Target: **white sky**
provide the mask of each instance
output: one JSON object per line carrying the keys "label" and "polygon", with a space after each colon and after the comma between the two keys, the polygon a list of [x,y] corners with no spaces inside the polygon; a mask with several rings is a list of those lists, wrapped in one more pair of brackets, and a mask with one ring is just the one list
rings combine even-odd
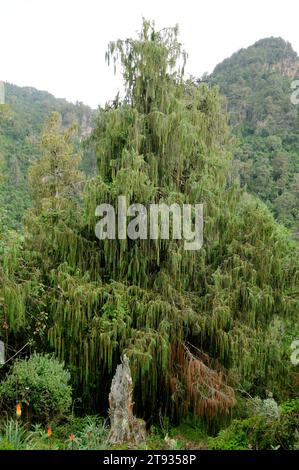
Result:
{"label": "white sky", "polygon": [[0,79],[22,86],[32,86],[42,90],[46,90],[58,97],[74,101],[78,100],[95,107],[114,97],[119,86],[119,81],[114,77],[112,68],[108,69],[105,59],[105,51],[110,40],[134,36],[135,32],[140,28],[142,16],[148,19],[154,19],[158,28],[180,24],[181,39],[189,55],[187,72],[198,77],[205,72],[211,72],[217,64],[237,50],[250,45],[262,38],[272,36],[280,36],[291,42],[295,50],[299,53],[299,0],[42,0],[0,0]]}

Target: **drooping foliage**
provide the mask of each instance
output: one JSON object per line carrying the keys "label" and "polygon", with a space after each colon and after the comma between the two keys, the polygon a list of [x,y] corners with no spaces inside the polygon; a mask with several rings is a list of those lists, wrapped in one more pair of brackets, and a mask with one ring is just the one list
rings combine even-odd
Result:
{"label": "drooping foliage", "polygon": [[[118,98],[100,111],[91,139],[98,161],[98,176],[86,183],[81,199],[66,189],[78,181],[77,162],[62,130],[47,128],[42,142],[46,154],[31,173],[36,204],[27,215],[25,225],[25,242],[7,251],[1,272],[1,322],[6,324],[7,341],[19,343],[25,339],[34,340],[37,347],[52,349],[70,368],[78,393],[84,393],[86,406],[105,408],[112,377],[123,353],[129,357],[135,384],[135,399],[137,410],[141,415],[154,416],[160,409],[179,418],[191,411],[209,418],[228,412],[234,404],[234,388],[258,389],[262,394],[268,387],[279,395],[288,376],[289,361],[282,331],[294,322],[297,309],[298,275],[297,252],[286,230],[279,226],[261,203],[242,193],[230,176],[229,133],[220,98],[216,89],[184,80],[185,54],[179,44],[177,28],[157,31],[153,25],[145,20],[138,38],[109,44],[107,60],[121,66],[126,90],[124,99]],[[126,195],[127,205],[137,201],[147,207],[151,203],[204,203],[204,245],[200,251],[185,251],[183,240],[145,239],[98,240],[95,235],[97,205],[110,202],[117,210],[117,197]],[[61,180],[63,188],[47,191],[47,183],[53,189],[47,161],[56,161],[54,175],[64,175],[65,157],[68,169],[73,164],[72,181]],[[47,203],[40,204],[46,193]],[[56,204],[61,196],[64,204]]]}

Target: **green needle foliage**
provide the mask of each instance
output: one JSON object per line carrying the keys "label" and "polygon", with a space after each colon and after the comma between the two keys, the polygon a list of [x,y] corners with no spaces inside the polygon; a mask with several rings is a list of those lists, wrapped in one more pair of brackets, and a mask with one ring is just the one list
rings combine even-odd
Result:
{"label": "green needle foliage", "polygon": [[[106,408],[111,380],[122,353],[129,355],[135,386],[135,400],[138,414],[148,417],[157,415],[159,410],[179,419],[191,412],[210,420],[229,412],[235,402],[234,389],[242,387],[253,393],[271,390],[277,395],[284,395],[288,388],[289,358],[284,334],[296,320],[298,308],[298,253],[286,230],[277,224],[265,206],[242,192],[230,176],[230,137],[218,90],[184,79],[185,54],[179,42],[177,27],[157,31],[152,23],[144,21],[138,38],[110,43],[107,54],[107,61],[122,69],[126,94],[100,111],[91,139],[98,158],[98,176],[88,181],[80,194],[78,159],[70,147],[70,142],[53,117],[43,136],[44,157],[30,171],[35,207],[26,215],[24,242],[7,249],[1,273],[1,322],[6,325],[5,339],[18,345],[22,341],[34,341],[37,348],[53,350],[71,371],[77,394],[83,394],[86,409],[101,410]],[[128,203],[204,203],[204,247],[198,251],[185,251],[183,240],[98,240],[95,235],[95,210],[98,204],[111,202],[116,208],[118,195],[126,195]],[[68,175],[59,179],[59,190],[52,191],[49,163],[55,161],[55,175]]]}

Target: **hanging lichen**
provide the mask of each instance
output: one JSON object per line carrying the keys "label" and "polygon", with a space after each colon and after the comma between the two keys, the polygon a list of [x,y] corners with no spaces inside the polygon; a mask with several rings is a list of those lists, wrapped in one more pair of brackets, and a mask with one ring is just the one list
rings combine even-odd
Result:
{"label": "hanging lichen", "polygon": [[[31,180],[35,187],[36,206],[25,217],[25,241],[16,253],[7,253],[1,273],[1,322],[9,325],[9,335],[15,335],[21,330],[30,337],[38,331],[36,342],[55,351],[70,367],[78,393],[83,393],[88,405],[105,408],[114,371],[124,353],[130,358],[137,411],[142,414],[155,415],[160,409],[180,417],[190,412],[210,417],[227,412],[235,403],[233,387],[260,382],[264,390],[276,381],[277,387],[285,380],[281,370],[286,363],[283,348],[275,348],[275,362],[273,354],[274,338],[279,339],[279,322],[294,321],[298,305],[298,254],[285,230],[277,224],[264,206],[241,192],[229,176],[229,135],[221,100],[216,89],[184,80],[185,53],[181,49],[176,28],[156,31],[153,24],[145,21],[137,40],[118,41],[109,45],[107,59],[122,69],[126,92],[124,100],[117,99],[100,111],[90,140],[98,156],[98,175],[85,184],[82,203],[78,194],[80,175],[77,171],[78,159],[71,149],[70,135],[55,125],[46,129],[42,142],[45,147],[44,159],[31,170]],[[204,245],[200,251],[184,251],[183,240],[98,240],[95,235],[95,208],[102,203],[116,204],[119,195],[125,195],[128,203],[137,202],[147,205],[154,202],[204,204]],[[45,318],[47,338],[36,327],[37,318]],[[72,176],[66,178],[65,168],[72,168]]]}

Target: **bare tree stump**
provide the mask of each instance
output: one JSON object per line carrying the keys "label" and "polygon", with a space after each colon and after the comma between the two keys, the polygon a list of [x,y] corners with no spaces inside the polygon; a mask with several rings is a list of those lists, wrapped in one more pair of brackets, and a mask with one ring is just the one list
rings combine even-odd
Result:
{"label": "bare tree stump", "polygon": [[109,396],[109,401],[110,411],[109,409],[111,427],[108,439],[109,444],[130,443],[138,444],[146,440],[146,434],[145,423],[143,420],[135,418],[133,414],[133,384],[128,357],[124,354],[121,364],[117,366],[116,372],[112,380],[111,389]]}

